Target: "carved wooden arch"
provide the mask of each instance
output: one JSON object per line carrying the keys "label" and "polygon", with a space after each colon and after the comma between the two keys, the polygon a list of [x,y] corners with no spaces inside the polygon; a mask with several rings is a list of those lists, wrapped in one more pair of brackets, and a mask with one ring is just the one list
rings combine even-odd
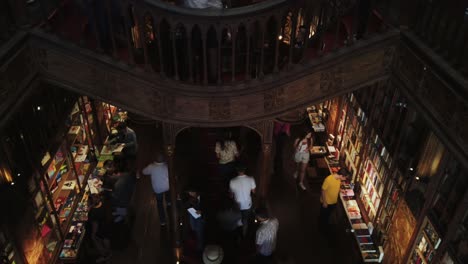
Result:
{"label": "carved wooden arch", "polygon": [[271,144],[273,139],[273,133],[274,123],[273,119],[267,119],[269,120],[264,120],[252,123],[246,124],[244,126],[249,128],[253,130],[258,133],[260,137],[263,144]]}

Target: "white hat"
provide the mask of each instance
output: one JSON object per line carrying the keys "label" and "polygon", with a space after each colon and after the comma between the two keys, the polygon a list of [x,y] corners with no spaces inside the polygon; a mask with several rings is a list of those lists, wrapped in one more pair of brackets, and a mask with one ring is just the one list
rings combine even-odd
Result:
{"label": "white hat", "polygon": [[215,245],[207,245],[204,250],[203,255],[203,263],[206,264],[218,264],[222,263],[222,262],[224,255],[223,249],[219,246]]}

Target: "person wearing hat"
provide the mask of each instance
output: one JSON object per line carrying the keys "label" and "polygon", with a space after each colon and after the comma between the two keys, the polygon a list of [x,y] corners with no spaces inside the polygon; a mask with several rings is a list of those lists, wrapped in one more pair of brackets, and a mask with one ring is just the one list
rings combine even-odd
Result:
{"label": "person wearing hat", "polygon": [[341,168],[338,172],[332,174],[326,177],[322,185],[322,189],[320,201],[321,201],[321,207],[319,219],[319,226],[322,232],[328,231],[329,227],[329,218],[337,204],[339,192],[340,192],[341,181],[346,180],[349,174],[345,168]]}
{"label": "person wearing hat", "polygon": [[222,263],[224,256],[224,252],[222,248],[220,246],[216,245],[207,245],[204,250],[202,258],[204,264],[218,264]]}
{"label": "person wearing hat", "polygon": [[256,232],[256,236],[255,240],[256,246],[256,264],[265,264],[272,263],[272,256],[275,249],[276,248],[277,234],[279,223],[277,219],[270,216],[267,209],[263,207],[255,209],[255,215],[257,220],[260,224]]}
{"label": "person wearing hat", "polygon": [[255,194],[256,186],[254,178],[246,175],[245,173],[246,167],[239,163],[236,168],[238,176],[230,180],[230,185],[229,183],[230,190],[235,200],[238,204],[242,215],[242,222],[243,226],[242,231],[243,236],[245,237],[247,233],[249,219],[251,214],[252,200],[251,193]]}

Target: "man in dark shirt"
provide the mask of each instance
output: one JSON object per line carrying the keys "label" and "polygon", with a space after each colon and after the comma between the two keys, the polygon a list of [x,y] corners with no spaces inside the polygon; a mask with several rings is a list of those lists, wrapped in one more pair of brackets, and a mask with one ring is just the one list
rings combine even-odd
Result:
{"label": "man in dark shirt", "polygon": [[101,256],[95,262],[103,262],[108,260],[111,256],[110,238],[111,214],[108,206],[101,198],[98,194],[91,194],[88,200],[90,211],[89,209],[88,216],[88,223],[91,233],[91,238],[95,247]]}

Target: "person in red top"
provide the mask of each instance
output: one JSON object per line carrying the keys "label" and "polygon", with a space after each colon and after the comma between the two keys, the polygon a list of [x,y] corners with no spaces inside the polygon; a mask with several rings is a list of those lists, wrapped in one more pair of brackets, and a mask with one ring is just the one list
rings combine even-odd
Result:
{"label": "person in red top", "polygon": [[299,180],[298,184],[302,190],[306,190],[304,183],[304,179],[305,173],[310,157],[309,149],[312,145],[312,133],[308,130],[306,130],[303,135],[295,140],[294,146],[295,150],[295,154],[294,158],[296,163],[296,169],[294,173],[294,180],[299,176]]}

